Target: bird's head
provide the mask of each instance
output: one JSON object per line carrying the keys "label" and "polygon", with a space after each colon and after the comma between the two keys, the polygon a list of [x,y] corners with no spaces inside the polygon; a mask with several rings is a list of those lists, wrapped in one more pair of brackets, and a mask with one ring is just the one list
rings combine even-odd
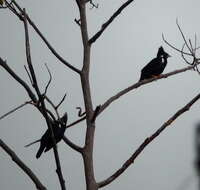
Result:
{"label": "bird's head", "polygon": [[159,57],[168,58],[172,56],[170,55],[164,51],[163,47],[161,46],[158,50],[157,57]]}

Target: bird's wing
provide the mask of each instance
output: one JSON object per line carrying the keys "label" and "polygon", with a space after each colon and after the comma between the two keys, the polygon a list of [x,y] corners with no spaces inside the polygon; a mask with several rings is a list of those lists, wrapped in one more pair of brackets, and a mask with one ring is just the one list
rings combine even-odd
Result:
{"label": "bird's wing", "polygon": [[150,71],[154,70],[154,69],[157,65],[159,60],[156,58],[152,59],[142,70],[142,72]]}

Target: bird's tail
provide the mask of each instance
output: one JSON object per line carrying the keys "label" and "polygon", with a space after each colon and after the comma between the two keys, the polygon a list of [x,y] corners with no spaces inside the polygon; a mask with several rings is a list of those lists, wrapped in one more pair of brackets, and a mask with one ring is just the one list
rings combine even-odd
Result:
{"label": "bird's tail", "polygon": [[43,152],[45,147],[41,146],[40,147],[36,155],[37,160],[41,155]]}
{"label": "bird's tail", "polygon": [[39,140],[37,140],[26,145],[23,147],[28,147],[38,142],[40,142],[40,138]]}

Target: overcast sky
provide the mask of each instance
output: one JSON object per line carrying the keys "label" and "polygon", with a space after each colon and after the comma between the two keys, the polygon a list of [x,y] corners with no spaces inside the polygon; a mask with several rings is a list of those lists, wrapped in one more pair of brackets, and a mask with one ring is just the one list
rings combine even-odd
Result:
{"label": "overcast sky", "polygon": [[[165,44],[162,40],[162,34],[177,47],[182,48],[183,41],[176,25],[177,18],[187,38],[194,40],[195,33],[200,38],[199,12],[200,0],[185,1],[179,0],[135,0],[110,26],[93,46],[91,62],[91,73],[90,78],[94,106],[101,104],[114,94],[139,80],[141,69],[155,56],[160,45],[172,56],[164,72],[165,73],[187,66],[179,54]],[[98,182],[109,176],[125,162],[146,137],[150,135],[157,129],[179,109],[199,93],[199,75],[192,70],[184,73],[143,86],[135,91],[129,93],[112,104],[97,120],[94,153],[95,174]],[[191,109],[179,118],[162,134],[153,142],[145,150],[128,170],[114,182],[105,188],[106,190],[135,189],[144,190],[148,189],[177,190],[183,189],[196,190],[198,182],[193,166],[194,156],[194,131],[195,125],[199,120],[200,102],[197,102]],[[68,61],[80,69],[82,65],[82,45],[79,27],[73,20],[79,16],[75,1],[59,1],[45,0],[41,1],[19,0],[19,4],[24,7],[29,15],[56,50]],[[35,156],[40,144],[33,145],[29,148],[24,148],[25,144],[40,138],[47,128],[44,118],[30,105],[0,121],[0,138],[5,141],[26,164],[30,167],[49,190],[59,189],[58,179],[55,170],[56,168],[52,150],[43,155],[37,160]],[[49,77],[44,64],[47,63],[52,73],[53,79],[47,96],[58,103],[66,92],[68,94],[66,100],[60,109],[60,113],[68,112],[70,122],[77,119],[77,106],[84,107],[79,77],[58,61],[50,52],[34,31],[30,28],[31,48],[33,62],[41,89],[44,89]],[[8,10],[0,9],[1,36],[0,55],[24,80],[29,81],[24,68],[26,61],[24,43],[24,33],[23,24]],[[74,190],[84,190],[85,186],[82,159],[80,155],[61,142],[58,147],[67,189]],[[4,151],[0,148],[0,189],[4,190],[17,189],[35,189],[34,184],[10,158]],[[14,107],[28,100],[28,96],[22,87],[15,81],[1,68],[0,73],[0,116]],[[95,33],[117,8],[125,1],[119,0],[96,0],[95,3],[99,3],[99,8],[90,10],[88,5],[88,24],[90,36]],[[66,131],[65,135],[79,145],[84,145],[85,123],[83,122],[78,125]]]}

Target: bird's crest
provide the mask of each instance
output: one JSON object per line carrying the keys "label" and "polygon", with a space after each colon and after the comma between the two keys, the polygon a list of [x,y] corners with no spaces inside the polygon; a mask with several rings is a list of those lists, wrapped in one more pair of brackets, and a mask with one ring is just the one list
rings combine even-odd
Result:
{"label": "bird's crest", "polygon": [[158,57],[164,54],[165,52],[162,46],[160,46],[160,48],[158,50],[157,57]]}

